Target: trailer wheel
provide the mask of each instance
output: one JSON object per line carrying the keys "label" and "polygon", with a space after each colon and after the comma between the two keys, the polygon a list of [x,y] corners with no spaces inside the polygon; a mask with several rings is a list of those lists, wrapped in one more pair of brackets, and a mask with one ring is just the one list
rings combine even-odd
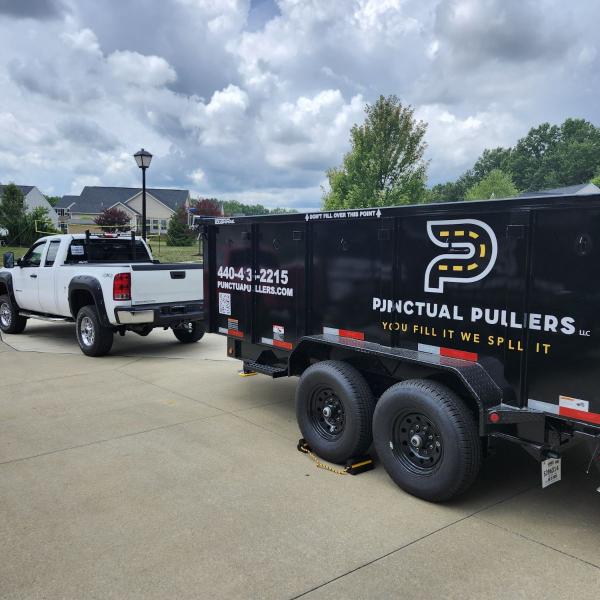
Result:
{"label": "trailer wheel", "polygon": [[77,315],[76,328],[77,338],[82,352],[88,356],[97,357],[105,355],[109,353],[112,347],[114,339],[114,335],[111,328],[102,326],[95,306],[88,305],[81,308]]}
{"label": "trailer wheel", "polygon": [[338,361],[322,361],[311,366],[301,375],[296,392],[296,412],[298,424],[304,438],[312,450],[323,459],[340,464],[353,457],[365,453],[372,441],[372,420],[375,403],[372,392],[362,374],[349,364]]}
{"label": "trailer wheel", "polygon": [[2,295],[0,298],[0,330],[5,333],[10,334],[18,334],[23,332],[27,323],[27,318],[19,315],[17,309],[11,302],[8,296]]}
{"label": "trailer wheel", "polygon": [[376,407],[373,420],[373,431],[374,443],[377,454],[387,472],[397,485],[411,494],[429,501],[439,502],[448,500],[466,491],[476,479],[481,463],[482,449],[475,419],[465,403],[452,391],[439,383],[423,380],[410,380],[393,385],[381,397]]}

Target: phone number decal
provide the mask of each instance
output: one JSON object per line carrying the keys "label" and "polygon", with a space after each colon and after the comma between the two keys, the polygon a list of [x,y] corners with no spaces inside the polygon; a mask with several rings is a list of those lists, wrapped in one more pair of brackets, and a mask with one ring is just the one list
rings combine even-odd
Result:
{"label": "phone number decal", "polygon": [[253,290],[258,293],[281,296],[293,297],[293,288],[286,287],[289,281],[289,273],[287,269],[276,269],[262,268],[253,272],[252,268],[242,267],[237,268],[230,266],[219,266],[217,273],[218,278],[217,287],[221,289],[249,292]]}

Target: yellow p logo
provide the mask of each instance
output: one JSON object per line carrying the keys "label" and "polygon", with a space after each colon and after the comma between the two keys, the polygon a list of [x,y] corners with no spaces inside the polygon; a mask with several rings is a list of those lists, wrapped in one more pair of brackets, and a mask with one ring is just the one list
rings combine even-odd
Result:
{"label": "yellow p logo", "polygon": [[425,275],[425,292],[443,293],[445,282],[471,283],[481,280],[487,276],[494,267],[497,257],[498,247],[496,235],[490,227],[482,221],[471,219],[461,219],[459,220],[431,221],[427,223],[428,235],[431,241],[440,248],[444,248],[447,252],[436,257],[429,263]]}

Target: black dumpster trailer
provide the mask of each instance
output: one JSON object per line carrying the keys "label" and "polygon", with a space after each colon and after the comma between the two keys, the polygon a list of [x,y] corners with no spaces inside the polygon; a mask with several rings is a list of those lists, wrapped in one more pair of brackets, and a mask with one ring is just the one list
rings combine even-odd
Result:
{"label": "black dumpster trailer", "polygon": [[209,219],[202,224],[205,253],[205,301],[208,308],[210,331],[227,335],[227,355],[243,360],[244,370],[274,376],[299,376],[296,401],[298,425],[310,448],[322,458],[340,464],[367,451],[372,442],[385,470],[400,487],[415,495],[433,501],[444,501],[465,491],[475,479],[492,437],[514,441],[541,461],[544,486],[560,479],[560,456],[565,447],[577,439],[588,440],[592,460],[597,458],[600,434],[600,195],[580,197],[539,197],[257,217]]}

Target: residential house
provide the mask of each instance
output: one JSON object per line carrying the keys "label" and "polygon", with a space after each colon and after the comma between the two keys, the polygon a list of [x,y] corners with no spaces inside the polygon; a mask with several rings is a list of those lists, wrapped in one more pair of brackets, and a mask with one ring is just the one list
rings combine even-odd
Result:
{"label": "residential house", "polygon": [[[63,231],[80,232],[88,229],[93,231],[96,227],[95,220],[105,209],[115,207],[125,212],[130,218],[129,226],[133,229],[142,230],[142,190],[137,188],[85,186],[80,195],[64,195],[56,207],[59,216],[60,226]],[[190,204],[189,190],[146,188],[146,218],[147,230],[149,234],[166,233],[170,217],[174,214],[179,206],[184,206],[187,210]]]}
{"label": "residential house", "polygon": [[[47,210],[49,220],[51,221],[55,228],[59,228],[59,220],[58,215],[54,208],[50,204],[36,186],[18,185],[17,186],[24,196],[27,212],[31,212],[35,208],[41,207]],[[5,186],[0,183],[0,199],[1,197]]]}

